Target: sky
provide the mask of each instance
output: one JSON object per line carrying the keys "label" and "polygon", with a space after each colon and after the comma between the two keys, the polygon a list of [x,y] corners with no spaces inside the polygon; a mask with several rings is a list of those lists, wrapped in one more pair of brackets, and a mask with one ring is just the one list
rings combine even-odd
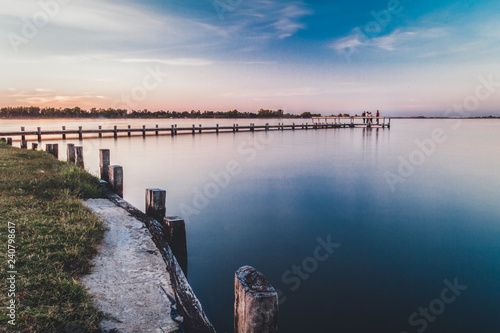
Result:
{"label": "sky", "polygon": [[257,111],[262,108],[294,113],[311,112],[327,115],[340,113],[360,114],[365,110],[381,110],[382,115],[403,116],[428,115],[473,116],[500,115],[500,31],[498,24],[499,0],[453,1],[408,0],[308,1],[255,0],[125,0],[121,1],[75,0],[3,0],[0,9],[0,106],[81,107],[86,109],[111,107],[132,110],[174,110]]}

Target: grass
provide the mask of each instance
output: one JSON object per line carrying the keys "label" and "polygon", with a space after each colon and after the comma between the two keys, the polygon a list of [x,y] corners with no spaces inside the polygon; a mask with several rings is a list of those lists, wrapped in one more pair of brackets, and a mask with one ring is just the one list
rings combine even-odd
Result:
{"label": "grass", "polygon": [[2,267],[4,272],[13,270],[7,266],[8,221],[16,224],[15,235],[16,257],[15,268],[17,272],[15,297],[16,305],[16,326],[9,325],[6,306],[10,300],[5,272],[0,281],[0,303],[0,331],[6,327],[9,331],[32,332],[100,332],[98,324],[103,316],[95,307],[77,279],[90,271],[90,261],[103,237],[103,228],[99,220],[90,213],[82,204],[82,199],[102,197],[98,179],[81,169],[67,163],[61,162],[45,152],[22,150],[0,143],[0,239]]}

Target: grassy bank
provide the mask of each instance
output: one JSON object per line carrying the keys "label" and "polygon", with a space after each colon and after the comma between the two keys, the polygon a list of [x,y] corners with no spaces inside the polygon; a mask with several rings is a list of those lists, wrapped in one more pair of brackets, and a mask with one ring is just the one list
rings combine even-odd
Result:
{"label": "grassy bank", "polygon": [[[9,331],[34,332],[99,332],[98,323],[102,315],[93,307],[89,298],[77,280],[82,275],[88,273],[90,266],[89,261],[103,236],[102,224],[81,204],[81,198],[101,197],[98,180],[83,170],[57,160],[53,157],[41,151],[28,151],[10,147],[0,142],[0,240],[3,274],[0,285],[1,293],[0,331],[6,327]],[[15,327],[8,323],[9,319],[6,307],[12,298],[16,300]],[[7,280],[6,271],[17,271],[15,282],[15,297],[9,297],[8,291],[11,285]],[[9,261],[8,253],[8,234],[15,242],[15,263]],[[15,223],[15,228],[9,233],[8,222]]]}

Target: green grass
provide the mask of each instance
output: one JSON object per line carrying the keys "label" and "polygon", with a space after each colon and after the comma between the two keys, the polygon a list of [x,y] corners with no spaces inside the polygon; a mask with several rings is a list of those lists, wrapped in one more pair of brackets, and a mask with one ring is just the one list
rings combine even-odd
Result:
{"label": "green grass", "polygon": [[[98,324],[102,316],[94,306],[77,279],[90,271],[90,258],[96,253],[96,247],[103,238],[103,228],[99,220],[84,207],[81,199],[102,197],[98,179],[81,169],[59,161],[45,152],[22,150],[0,143],[0,241],[3,273],[0,284],[0,330],[7,327],[9,331],[32,332],[100,332]],[[5,307],[8,303],[6,271],[12,270],[7,265],[8,221],[16,224],[16,257],[15,268],[17,272],[16,287],[16,327],[8,325],[7,311]]]}

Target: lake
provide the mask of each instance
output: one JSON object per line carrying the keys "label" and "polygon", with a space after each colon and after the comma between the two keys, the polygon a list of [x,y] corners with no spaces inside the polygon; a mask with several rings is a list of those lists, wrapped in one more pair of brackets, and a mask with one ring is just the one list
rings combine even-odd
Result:
{"label": "lake", "polygon": [[[499,202],[500,186],[500,120],[391,120],[392,129],[341,129],[190,135],[89,139],[83,140],[86,168],[96,175],[98,171],[98,148],[111,149],[111,163],[124,166],[124,198],[143,210],[145,188],[157,187],[167,190],[167,214],[183,216],[187,224],[189,264],[189,281],[218,332],[232,332],[234,272],[243,265],[251,265],[263,273],[280,294],[280,332],[495,332],[500,326],[500,206]],[[0,120],[1,130],[15,130],[24,125],[27,130],[82,126],[89,128],[135,125],[206,124],[239,125],[274,123],[278,120],[62,120]],[[60,148],[60,158],[65,159],[65,149]],[[64,143],[61,139],[43,143]],[[64,142],[79,143],[74,138]],[[299,120],[279,120],[286,123]]]}

